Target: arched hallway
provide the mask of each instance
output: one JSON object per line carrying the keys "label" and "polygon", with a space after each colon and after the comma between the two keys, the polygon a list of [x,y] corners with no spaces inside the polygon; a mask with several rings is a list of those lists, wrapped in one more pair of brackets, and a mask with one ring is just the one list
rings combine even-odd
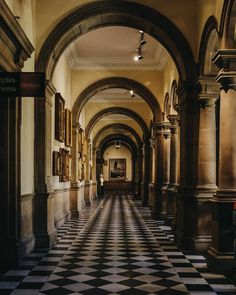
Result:
{"label": "arched hallway", "polygon": [[85,207],[79,219],[73,219],[62,226],[58,231],[58,241],[50,251],[37,250],[23,260],[17,268],[9,270],[0,277],[0,294],[54,294],[83,294],[87,295],[112,294],[142,295],[147,294],[164,294],[168,295],[189,294],[236,294],[236,287],[223,275],[219,275],[208,272],[204,257],[199,255],[185,254],[176,247],[173,242],[173,236],[169,227],[164,225],[162,221],[155,221],[151,218],[149,209],[142,206],[141,201],[135,200],[132,195],[126,194],[118,191],[115,193],[106,195],[102,201],[94,201],[91,207]]}
{"label": "arched hallway", "polygon": [[[236,272],[236,143],[234,118],[236,113],[236,0],[118,0],[0,0],[0,251],[1,293],[33,293],[55,293],[131,293],[172,294],[178,291],[195,294],[236,293],[231,281]],[[121,273],[107,273],[108,268]],[[106,198],[101,202],[105,190]]]}

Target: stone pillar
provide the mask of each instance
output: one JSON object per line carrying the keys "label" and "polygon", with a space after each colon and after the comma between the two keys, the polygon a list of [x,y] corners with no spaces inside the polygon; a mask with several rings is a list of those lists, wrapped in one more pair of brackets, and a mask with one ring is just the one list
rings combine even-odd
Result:
{"label": "stone pillar", "polygon": [[71,185],[70,198],[70,202],[71,214],[72,218],[78,218],[79,216],[79,206],[78,195],[79,186],[78,177],[78,146],[79,144],[78,139],[78,135],[80,127],[80,126],[81,125],[77,124],[73,126],[72,137],[72,147],[71,151],[72,159],[72,174]]}
{"label": "stone pillar", "polygon": [[194,238],[195,251],[199,252],[203,252],[209,249],[212,239],[212,227],[211,208],[210,201],[215,193],[217,188],[216,183],[216,102],[219,97],[219,85],[211,78],[204,76],[206,77],[201,77],[197,83],[200,88],[200,92],[198,100],[200,109],[199,128],[199,137],[198,160],[198,181],[196,191],[196,208],[195,213],[197,222],[196,227],[196,232]]}
{"label": "stone pillar", "polygon": [[199,105],[197,101],[199,90],[192,82],[183,82],[178,86],[177,93],[179,100],[180,130],[180,183],[178,189],[178,193],[176,205],[176,217],[175,240],[178,247],[183,250],[190,251],[194,251],[193,238],[195,234],[196,223],[195,214],[195,190],[197,183],[197,165],[198,155],[197,157],[198,141],[199,115]]}
{"label": "stone pillar", "polygon": [[230,50],[219,50],[213,58],[213,62],[217,65],[220,71],[216,79],[222,86],[220,96],[220,129],[219,148],[220,152],[219,159],[219,182],[217,191],[213,198],[212,205],[213,232],[212,233],[212,244],[207,257],[208,266],[212,271],[223,272],[231,268],[233,260],[233,240],[234,236],[232,220],[232,210],[233,204],[236,200],[236,146],[235,125],[236,103],[236,49]]}
{"label": "stone pillar", "polygon": [[84,184],[85,182],[84,191],[84,195],[85,203],[88,207],[89,206],[91,205],[90,198],[90,187],[89,170],[89,151],[90,139],[86,138],[85,137],[84,146],[84,152],[85,152],[83,156],[84,156],[83,162],[84,164]]}
{"label": "stone pillar", "polygon": [[148,139],[145,139],[144,144],[144,167],[143,180],[142,187],[143,185],[142,192],[143,190],[142,197],[142,202],[144,206],[147,206],[148,204],[148,193],[149,193],[148,189],[150,170],[150,144]]}
{"label": "stone pillar", "polygon": [[163,176],[162,193],[162,218],[164,218],[165,219],[167,215],[167,190],[170,180],[170,141],[171,137],[170,126],[170,122],[164,122],[162,123],[163,133],[163,138],[164,136],[163,145]]}
{"label": "stone pillar", "polygon": [[163,181],[163,141],[162,128],[162,124],[160,123],[154,123],[153,126],[153,133],[155,148],[155,177],[153,180],[153,198],[152,217],[155,219],[161,219],[162,207],[162,190],[161,192]]}
{"label": "stone pillar", "polygon": [[155,165],[156,167],[155,158],[155,146],[154,139],[152,136],[149,141],[150,141],[150,162],[149,179],[149,195],[148,204],[151,211],[152,212],[153,212],[155,200],[154,201],[155,196],[155,192],[154,194],[155,188],[154,189],[155,183]]}
{"label": "stone pillar", "polygon": [[93,190],[93,196],[96,198],[98,198],[97,187],[96,170],[97,172],[96,163],[96,157],[97,147],[93,146],[92,149],[92,174]]}
{"label": "stone pillar", "polygon": [[46,98],[40,98],[35,101],[35,115],[36,119],[35,128],[35,134],[38,134],[35,138],[35,157],[36,161],[35,172],[35,185],[34,214],[34,232],[36,240],[36,248],[49,248],[57,241],[57,233],[54,224],[54,200],[53,193],[54,189],[52,183],[52,163],[51,154],[52,156],[51,137],[52,132],[51,127],[52,107],[53,103],[51,99],[57,90],[52,85],[49,81],[46,88]]}
{"label": "stone pillar", "polygon": [[171,129],[170,151],[170,180],[169,184],[167,188],[167,196],[168,194],[167,203],[167,210],[166,223],[169,225],[173,226],[176,214],[176,202],[178,174],[178,164],[179,164],[178,160],[179,156],[178,151],[178,147],[179,143],[178,140],[179,134],[178,136],[179,130],[179,116],[173,114],[168,116],[168,118],[171,124],[170,131]]}

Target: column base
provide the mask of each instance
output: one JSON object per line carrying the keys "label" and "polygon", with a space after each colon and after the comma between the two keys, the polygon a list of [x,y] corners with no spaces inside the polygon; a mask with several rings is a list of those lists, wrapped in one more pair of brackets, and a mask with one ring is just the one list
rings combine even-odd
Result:
{"label": "column base", "polygon": [[166,217],[165,224],[172,227],[172,229],[175,225],[176,221],[176,204],[177,186],[175,185],[169,185],[169,186],[167,190],[167,213]]}
{"label": "column base", "polygon": [[234,192],[231,194],[226,194],[225,190],[222,192],[220,189],[211,201],[212,211],[212,222],[213,226],[212,243],[211,247],[207,254],[207,260],[208,266],[211,271],[221,273],[229,271],[233,266],[233,254],[234,232],[234,228],[232,222],[232,211],[234,199]]}
{"label": "column base", "polygon": [[193,253],[194,251],[194,244],[193,240],[191,236],[187,236],[183,234],[182,235],[178,232],[176,231],[174,236],[174,240],[178,248],[186,252]]}
{"label": "column base", "polygon": [[193,238],[194,250],[194,251],[197,255],[198,252],[200,254],[205,252],[210,248],[212,241],[212,236],[202,236],[200,235]]}
{"label": "column base", "polygon": [[207,253],[207,257],[206,255],[207,261],[207,265],[210,271],[217,273],[224,273],[229,272],[233,270],[233,253],[221,253],[216,250],[212,247],[211,247]]}
{"label": "column base", "polygon": [[71,218],[76,219],[80,218],[79,217],[79,211],[77,210],[71,210]]}
{"label": "column base", "polygon": [[90,195],[90,182],[87,182],[86,180],[84,187],[84,196],[85,206],[89,206],[87,207],[91,206]]}
{"label": "column base", "polygon": [[161,215],[162,219],[166,220],[167,214],[167,205],[168,195],[167,191],[168,185],[166,184],[167,185],[163,185],[161,189],[162,199],[162,206]]}
{"label": "column base", "polygon": [[195,232],[196,228],[196,200],[194,194],[194,188],[192,187],[188,188],[184,187],[180,187],[177,198],[176,207],[176,222],[175,241],[177,245],[180,249],[185,251],[194,252],[195,249],[193,239],[196,234]]}
{"label": "column base", "polygon": [[51,233],[36,233],[35,235],[36,239],[35,248],[40,249],[50,249],[57,241],[57,231],[55,231]]}

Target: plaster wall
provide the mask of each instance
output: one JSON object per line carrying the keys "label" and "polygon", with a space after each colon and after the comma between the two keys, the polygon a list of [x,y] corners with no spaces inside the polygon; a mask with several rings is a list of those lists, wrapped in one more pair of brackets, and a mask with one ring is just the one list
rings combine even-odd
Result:
{"label": "plaster wall", "polygon": [[[164,96],[162,97],[164,98],[166,93],[168,92],[170,96],[171,92],[171,89],[172,83],[175,79],[178,84],[178,82],[179,76],[175,65],[172,59],[170,57],[167,62],[167,64],[163,73],[163,92]],[[164,110],[164,99],[163,99],[162,107]]]}

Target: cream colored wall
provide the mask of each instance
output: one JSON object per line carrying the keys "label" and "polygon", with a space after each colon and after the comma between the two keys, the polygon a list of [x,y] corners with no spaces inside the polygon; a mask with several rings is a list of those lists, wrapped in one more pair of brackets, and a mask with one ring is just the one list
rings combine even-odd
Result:
{"label": "cream colored wall", "polygon": [[37,0],[5,0],[5,1],[11,10],[13,14],[17,17],[20,17],[18,21],[27,36],[33,45],[35,42],[34,34],[35,30],[35,1]]}
{"label": "cream colored wall", "polygon": [[[34,102],[35,98],[31,97],[31,98],[22,97],[22,113],[21,136],[22,137],[21,144],[21,195],[26,195],[34,193]],[[35,41],[34,20],[35,8],[34,0],[27,0],[23,1],[8,1],[10,6],[13,10],[13,14],[21,16],[19,22],[24,30],[31,43],[34,45]],[[33,51],[31,58],[27,59],[22,70],[24,72],[34,72],[35,58],[35,54]],[[24,209],[25,205],[22,210],[22,214],[25,214]]]}
{"label": "cream colored wall", "polygon": [[164,102],[165,94],[167,93],[171,94],[171,89],[172,83],[175,79],[178,84],[178,82],[179,76],[175,65],[172,59],[170,57],[167,62],[167,64],[163,73],[163,94],[162,109],[164,109]]}
{"label": "cream colored wall", "polygon": [[120,149],[115,149],[114,145],[110,147],[105,150],[104,155],[104,160],[107,160],[107,166],[103,166],[104,179],[105,181],[109,181],[109,159],[119,158],[126,159],[126,179],[127,181],[131,181],[132,179],[132,165],[131,154],[127,147],[121,145]]}
{"label": "cream colored wall", "polygon": [[[197,41],[196,39],[197,29],[197,7],[198,1],[194,0],[180,0],[182,1],[171,0],[165,1],[167,0],[131,0],[132,2],[136,2],[141,3],[157,10],[169,18],[183,33],[189,42],[196,56]],[[82,4],[90,2],[90,0],[69,0],[71,1],[53,0],[48,1],[46,0],[37,0],[37,45],[38,45],[37,52],[50,31],[54,28],[57,23],[61,20],[71,11]]]}
{"label": "cream colored wall", "polygon": [[[61,93],[62,96],[65,100],[65,108],[67,108],[71,109],[71,86],[70,82],[71,80],[71,76],[70,74],[71,72],[66,59],[63,55],[59,61],[54,74],[53,79],[53,84],[57,91],[57,92]],[[58,142],[60,141],[55,140],[55,97],[53,97],[52,118],[52,136],[51,134],[52,142],[52,150],[51,152],[55,151],[59,151],[60,148],[64,148],[65,147],[64,143]],[[59,182],[59,176],[53,176],[54,187],[57,191],[57,189],[62,189],[70,187],[70,183],[68,182]],[[71,149],[66,147],[67,151]]]}
{"label": "cream colored wall", "polygon": [[216,19],[218,23],[218,25],[220,25],[221,15],[224,1],[222,0],[199,0],[198,3],[198,16],[199,20],[198,25],[198,34],[197,32],[198,40],[197,44],[198,52],[199,52],[200,45],[202,33],[203,33],[204,27],[207,20],[211,15],[215,16]]}

